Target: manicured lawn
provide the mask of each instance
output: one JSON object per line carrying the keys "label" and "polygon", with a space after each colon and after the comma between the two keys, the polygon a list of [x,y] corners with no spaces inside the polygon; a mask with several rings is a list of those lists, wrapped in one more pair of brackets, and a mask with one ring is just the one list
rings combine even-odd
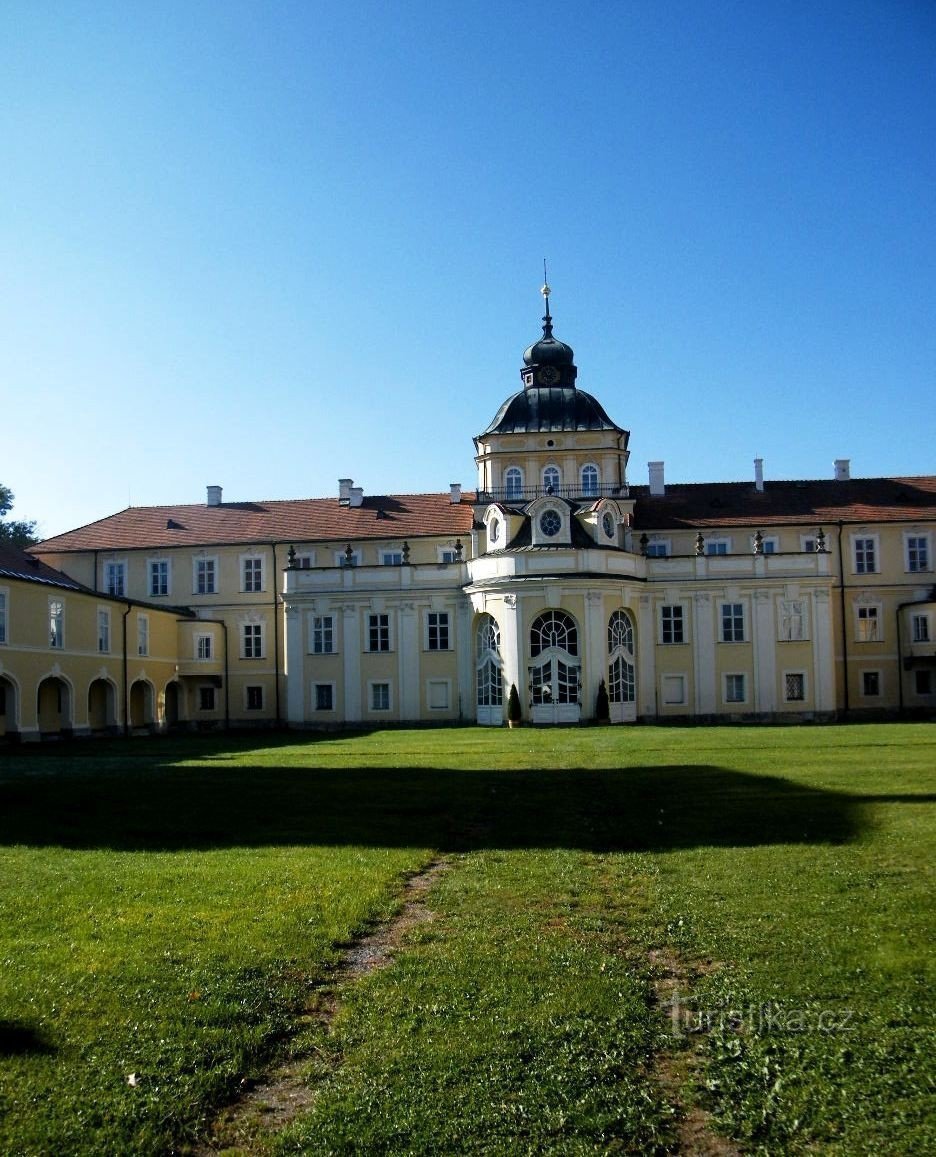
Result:
{"label": "manicured lawn", "polygon": [[[931,1049],[933,800],[936,728],[922,724],[808,728],[640,728],[400,731],[324,738],[192,739],[85,744],[0,755],[0,1153],[156,1154],[187,1144],[242,1079],[285,1050],[308,1051],[315,1103],[276,1143],[281,1152],[665,1152],[674,1143],[672,1096],[661,1089],[659,1057],[700,1041],[706,1062],[693,1095],[750,1150],[915,1153],[934,1150]],[[404,878],[439,852],[452,862],[428,901],[437,918],[413,929],[395,965],[349,985],[332,1027],[299,1020],[344,940],[394,910]],[[661,961],[680,962],[678,996],[661,1009],[652,996]]]}

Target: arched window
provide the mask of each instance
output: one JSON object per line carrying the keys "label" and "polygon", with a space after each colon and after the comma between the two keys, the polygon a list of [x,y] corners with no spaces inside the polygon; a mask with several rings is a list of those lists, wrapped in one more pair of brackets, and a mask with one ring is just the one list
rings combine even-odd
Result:
{"label": "arched window", "polygon": [[634,703],[636,687],[634,656],[634,633],[632,620],[626,611],[617,610],[610,616],[608,627],[608,646],[609,656],[608,679],[608,691],[609,701],[613,704]]}
{"label": "arched window", "polygon": [[483,615],[479,619],[476,634],[476,702],[479,707],[500,707],[503,702],[503,682],[499,648],[500,638],[498,625],[491,615]]}
{"label": "arched window", "polygon": [[559,489],[561,478],[559,469],[555,465],[550,465],[545,468],[543,472],[543,487],[546,494],[550,494],[557,493]]}
{"label": "arched window", "polygon": [[581,468],[581,486],[583,495],[591,497],[597,496],[599,492],[599,475],[598,468],[592,464],[587,464]]}
{"label": "arched window", "polygon": [[532,624],[530,638],[530,652],[532,657],[536,657],[542,652],[551,648],[561,649],[572,655],[578,655],[577,627],[569,615],[560,611],[549,611],[540,615]]}
{"label": "arched window", "polygon": [[523,482],[522,471],[517,467],[509,467],[505,473],[505,495],[507,500],[512,501],[522,498]]}

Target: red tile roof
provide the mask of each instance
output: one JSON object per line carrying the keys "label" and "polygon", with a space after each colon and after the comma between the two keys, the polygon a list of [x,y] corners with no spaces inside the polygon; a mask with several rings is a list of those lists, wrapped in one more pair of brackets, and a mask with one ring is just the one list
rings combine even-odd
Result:
{"label": "red tile roof", "polygon": [[449,493],[365,497],[360,508],[340,504],[336,498],[171,506],[131,507],[87,526],[47,539],[33,549],[40,553],[146,548],[189,547],[229,544],[294,543],[325,541],[355,542],[370,539],[410,540],[421,536],[469,535],[473,521],[472,494],[464,494],[460,503],[452,503]]}
{"label": "red tile roof", "polygon": [[0,543],[0,578],[13,579],[61,587],[73,590],[83,590],[80,585],[63,573],[48,566],[38,558],[15,546]]}
{"label": "red tile roof", "polygon": [[666,484],[665,497],[651,497],[647,486],[631,487],[631,496],[636,498],[634,520],[636,529],[685,529],[794,524],[826,526],[839,522],[862,523],[936,519],[936,476],[909,477],[765,482],[763,491],[758,493],[753,483],[728,483]]}

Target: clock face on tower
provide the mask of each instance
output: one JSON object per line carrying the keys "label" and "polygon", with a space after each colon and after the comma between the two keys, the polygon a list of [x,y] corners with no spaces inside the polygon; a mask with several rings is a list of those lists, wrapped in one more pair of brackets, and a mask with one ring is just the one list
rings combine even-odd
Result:
{"label": "clock face on tower", "polygon": [[558,369],[552,366],[545,366],[540,369],[538,373],[538,379],[541,384],[546,385],[552,385],[559,380],[560,375]]}

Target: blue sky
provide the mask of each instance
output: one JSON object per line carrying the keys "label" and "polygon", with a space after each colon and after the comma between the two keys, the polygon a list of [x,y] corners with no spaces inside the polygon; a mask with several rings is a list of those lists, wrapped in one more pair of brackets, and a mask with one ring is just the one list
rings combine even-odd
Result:
{"label": "blue sky", "polygon": [[928,0],[809,2],[603,2],[209,3],[7,0],[0,11],[0,384],[7,419],[0,480],[16,492],[15,513],[50,535],[130,506],[204,501],[206,484],[223,484],[226,501],[336,495],[338,477],[351,477],[369,493],[425,491],[475,483],[472,440],[519,383],[522,350],[540,334],[542,258],[548,258],[556,334],[575,348],[580,381],[631,434],[630,481],[646,482],[648,459],[664,459],[669,481],[748,479],[759,455],[768,478],[831,477],[833,458],[850,457],[855,476],[936,472],[936,6]]}

